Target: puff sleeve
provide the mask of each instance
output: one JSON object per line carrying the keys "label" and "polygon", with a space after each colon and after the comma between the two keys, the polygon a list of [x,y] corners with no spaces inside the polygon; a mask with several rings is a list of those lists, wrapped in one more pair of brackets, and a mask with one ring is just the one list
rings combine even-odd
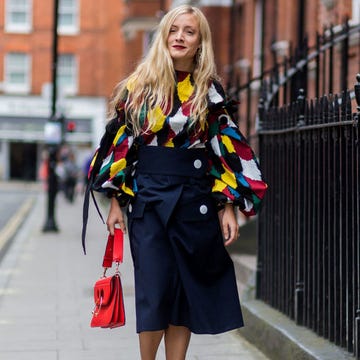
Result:
{"label": "puff sleeve", "polygon": [[[121,206],[125,206],[134,195],[136,191],[136,184],[133,178],[133,172],[137,159],[137,151],[131,129],[127,125],[125,121],[125,113],[123,107],[123,103],[119,103],[117,110],[117,117],[108,123],[103,138],[111,136],[112,140],[109,144],[108,149],[104,150],[102,147],[104,145],[102,140],[94,155],[89,172],[89,178],[94,171],[93,178],[92,189],[96,191],[106,193],[109,197],[116,196]],[[97,158],[103,151],[103,156],[97,169],[94,168]]]}
{"label": "puff sleeve", "polygon": [[210,154],[210,174],[213,178],[212,192],[219,205],[229,201],[238,206],[241,211],[247,216],[256,214],[266,191],[267,185],[263,180],[259,165],[254,153],[247,141],[234,122],[232,115],[232,103],[226,101],[224,90],[219,82],[213,82],[209,90],[209,111],[208,115],[209,137],[207,146]]}

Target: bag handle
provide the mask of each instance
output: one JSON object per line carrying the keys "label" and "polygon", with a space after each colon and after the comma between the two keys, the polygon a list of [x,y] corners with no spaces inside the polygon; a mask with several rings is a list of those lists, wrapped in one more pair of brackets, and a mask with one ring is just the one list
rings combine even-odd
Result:
{"label": "bag handle", "polygon": [[112,145],[114,139],[120,126],[120,124],[117,117],[114,117],[106,126],[106,131],[101,139],[100,144],[96,151],[94,156],[96,156],[93,166],[89,171],[88,178],[88,183],[84,194],[83,211],[82,240],[82,246],[85,255],[86,253],[86,249],[85,242],[88,219],[90,193],[92,198],[95,205],[97,211],[103,223],[105,224],[105,222],[102,215],[93,192],[93,185],[96,177],[101,169],[102,163],[110,149]]}
{"label": "bag handle", "polygon": [[114,231],[114,235],[109,234],[105,251],[103,259],[103,264],[101,265],[105,268],[104,275],[105,276],[106,269],[112,267],[112,263],[115,262],[119,265],[119,263],[123,261],[123,233],[121,229],[115,227]]}

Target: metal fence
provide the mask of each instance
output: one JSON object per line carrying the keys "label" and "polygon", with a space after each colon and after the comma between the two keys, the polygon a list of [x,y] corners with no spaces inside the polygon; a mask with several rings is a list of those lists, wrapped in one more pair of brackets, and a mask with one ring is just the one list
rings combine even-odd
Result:
{"label": "metal fence", "polygon": [[360,108],[360,74],[353,91],[345,91],[339,96],[323,96],[316,100],[307,100],[301,92],[296,102],[280,107],[260,108],[259,150],[262,170],[269,187],[259,219],[257,287],[257,297],[295,320],[297,324],[303,325],[351,352],[360,360],[360,171],[359,130]]}
{"label": "metal fence", "polygon": [[[245,73],[230,77],[227,89],[229,94],[240,102],[239,118],[245,129],[244,134],[249,138],[253,137],[256,132],[254,120],[257,116],[259,98],[265,107],[285,105],[295,100],[299,89],[304,89],[307,97],[319,98],[321,95],[338,93],[351,87],[353,74],[359,71],[360,67],[360,25],[353,26],[347,21],[341,25],[325,28],[322,33],[317,33],[315,44],[309,44],[307,37],[285,56],[279,57],[273,48],[273,65],[254,77],[250,66]],[[233,73],[236,67],[235,63],[231,68]]]}

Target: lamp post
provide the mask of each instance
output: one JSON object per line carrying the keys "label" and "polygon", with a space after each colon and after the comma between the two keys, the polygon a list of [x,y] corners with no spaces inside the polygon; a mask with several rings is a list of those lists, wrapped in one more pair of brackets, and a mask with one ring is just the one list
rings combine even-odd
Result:
{"label": "lamp post", "polygon": [[58,12],[59,0],[54,0],[53,25],[52,61],[52,85],[51,108],[51,116],[45,126],[45,141],[48,146],[48,192],[47,213],[47,217],[43,229],[44,232],[57,232],[58,228],[55,219],[55,202],[58,189],[58,183],[55,171],[56,169],[58,148],[62,140],[62,124],[56,113],[57,87],[57,72],[58,50],[58,36],[57,32],[58,22]]}

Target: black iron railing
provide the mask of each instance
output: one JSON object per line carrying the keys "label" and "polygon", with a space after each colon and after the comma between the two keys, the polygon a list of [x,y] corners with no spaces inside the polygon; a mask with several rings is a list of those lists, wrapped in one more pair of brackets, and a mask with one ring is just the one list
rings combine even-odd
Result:
{"label": "black iron railing", "polygon": [[360,360],[360,145],[359,141],[360,99],[360,74],[353,92],[345,91],[339,96],[323,96],[315,100],[306,100],[302,91],[295,102],[279,107],[260,107],[259,151],[262,170],[269,187],[259,219],[257,290],[257,297],[296,321],[351,352]]}
{"label": "black iron railing", "polygon": [[324,29],[323,34],[317,34],[315,44],[309,44],[308,39],[304,39],[293,51],[290,50],[288,55],[279,57],[274,51],[274,65],[257,76],[253,77],[252,68],[248,68],[245,74],[232,77],[227,85],[227,89],[231,96],[240,101],[239,118],[245,128],[245,136],[250,137],[256,133],[254,120],[257,116],[259,98],[263,102],[263,106],[268,109],[272,106],[280,106],[295,101],[300,88],[304,90],[307,97],[312,98],[319,98],[321,95],[339,93],[351,87],[353,80],[348,76],[359,71],[360,67],[360,25],[351,26],[347,20],[343,25]]}

